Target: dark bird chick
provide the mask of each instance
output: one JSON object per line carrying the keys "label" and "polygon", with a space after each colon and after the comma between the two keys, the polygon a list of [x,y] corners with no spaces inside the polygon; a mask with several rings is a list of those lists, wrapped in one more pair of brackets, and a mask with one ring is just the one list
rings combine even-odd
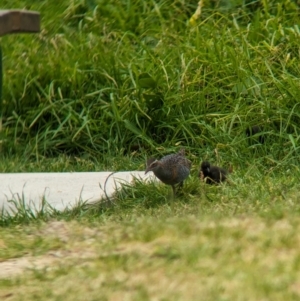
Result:
{"label": "dark bird chick", "polygon": [[223,168],[216,166],[212,166],[209,162],[205,161],[201,164],[199,175],[207,184],[218,184],[226,180],[228,172],[228,171]]}
{"label": "dark bird chick", "polygon": [[175,185],[178,184],[181,186],[183,185],[183,181],[188,177],[190,173],[191,163],[185,156],[185,152],[182,148],[178,153],[165,156],[159,160],[155,160],[151,159],[147,161],[147,167],[145,173],[146,175],[150,170],[154,173],[156,177],[164,183],[172,186],[173,194],[174,199],[175,197]]}
{"label": "dark bird chick", "polygon": [[[246,136],[250,138],[251,137],[264,131],[260,127],[256,125],[257,126],[255,126],[248,128],[247,128],[246,132]],[[257,136],[257,139],[259,143],[264,144],[265,140],[264,134],[263,136],[262,134]]]}

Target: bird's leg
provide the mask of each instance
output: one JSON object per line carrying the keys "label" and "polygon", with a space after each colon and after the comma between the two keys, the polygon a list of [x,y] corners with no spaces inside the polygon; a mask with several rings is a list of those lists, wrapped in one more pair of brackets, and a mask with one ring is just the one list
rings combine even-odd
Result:
{"label": "bird's leg", "polygon": [[177,187],[178,185],[178,190],[176,191],[182,191],[183,185],[183,181],[179,183],[178,183]]}
{"label": "bird's leg", "polygon": [[173,196],[173,200],[175,200],[176,192],[175,185],[170,185],[172,186]]}
{"label": "bird's leg", "polygon": [[[181,191],[183,187],[183,181],[179,183],[178,182],[177,188],[178,186],[177,193],[180,189]],[[172,185],[173,195],[173,199],[175,199],[176,193],[176,186],[174,185]]]}

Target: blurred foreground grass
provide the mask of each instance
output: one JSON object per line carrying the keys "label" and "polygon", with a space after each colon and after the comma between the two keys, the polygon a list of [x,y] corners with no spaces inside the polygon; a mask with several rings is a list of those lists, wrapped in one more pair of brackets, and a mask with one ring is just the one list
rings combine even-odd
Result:
{"label": "blurred foreground grass", "polygon": [[[188,215],[182,217],[174,215],[161,220],[152,216],[146,216],[102,223],[86,223],[54,221],[47,224],[25,226],[21,228],[1,229],[0,296],[3,300],[29,300],[187,300],[275,300],[297,300],[300,294],[299,249],[299,231],[300,221],[299,216],[294,215],[288,219],[270,220],[257,216],[211,217]],[[181,210],[180,205],[174,210]]]}

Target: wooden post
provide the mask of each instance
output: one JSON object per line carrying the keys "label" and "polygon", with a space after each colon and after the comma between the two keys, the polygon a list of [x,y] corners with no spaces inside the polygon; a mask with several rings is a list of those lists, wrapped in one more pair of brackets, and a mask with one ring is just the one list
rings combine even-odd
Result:
{"label": "wooden post", "polygon": [[[25,33],[40,32],[40,15],[38,12],[22,10],[0,10],[0,36],[13,33]],[[3,77],[2,54],[2,50],[0,45],[0,134],[2,131],[3,103],[2,95],[3,87]],[[0,140],[0,152],[2,149],[2,140]]]}
{"label": "wooden post", "polygon": [[[0,135],[2,132],[2,121],[3,107],[2,94],[3,80],[3,76],[2,59],[2,49],[0,44]],[[2,140],[0,140],[0,151],[2,151]]]}
{"label": "wooden post", "polygon": [[37,12],[22,10],[0,10],[0,37],[6,34],[15,33],[21,33],[40,32],[40,14]]}

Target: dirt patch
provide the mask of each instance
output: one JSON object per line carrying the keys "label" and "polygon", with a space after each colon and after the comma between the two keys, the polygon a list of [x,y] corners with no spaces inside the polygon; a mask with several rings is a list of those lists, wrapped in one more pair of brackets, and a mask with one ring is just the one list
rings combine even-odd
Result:
{"label": "dirt patch", "polygon": [[68,261],[75,260],[80,260],[89,258],[96,258],[97,254],[94,252],[87,249],[72,252],[63,250],[53,251],[48,253],[41,256],[27,256],[19,258],[10,259],[6,261],[0,263],[0,278],[8,278],[19,275],[23,273],[27,270],[51,269],[62,264],[66,264]]}
{"label": "dirt patch", "polygon": [[[30,254],[21,257],[9,259],[2,262],[0,262],[0,279],[14,277],[20,275],[29,270],[39,270],[43,269],[50,270],[60,266],[67,265],[75,262],[79,265],[95,259],[101,255],[101,257],[111,256],[112,255],[137,252],[146,255],[150,255],[153,251],[148,244],[138,243],[137,242],[133,243],[119,244],[115,248],[104,251],[101,246],[107,241],[107,234],[102,233],[102,230],[85,227],[75,222],[53,221],[46,224],[35,233],[37,235],[49,238],[57,238],[64,243],[61,248],[56,250],[52,250],[42,255],[34,256]],[[4,247],[4,242],[1,243]]]}
{"label": "dirt patch", "polygon": [[[64,243],[62,248],[56,250],[52,250],[42,255],[34,256],[30,254],[25,256],[6,260],[0,263],[0,278],[8,278],[22,274],[27,270],[51,269],[52,268],[61,265],[69,260],[90,258],[96,256],[96,253],[93,248],[87,248],[91,245],[90,241],[95,233],[94,229],[86,228],[81,226],[76,223],[60,221],[52,221],[42,226],[34,235],[50,238],[57,238]],[[4,241],[0,240],[0,247],[5,247]],[[82,248],[78,248],[75,244],[83,244]]]}
{"label": "dirt patch", "polygon": [[25,271],[24,270],[32,268],[33,269],[41,269],[54,264],[58,261],[56,257],[55,256],[47,255],[43,255],[45,256],[35,257],[24,257],[13,259],[8,260],[0,263],[0,278],[7,278],[21,274]]}

